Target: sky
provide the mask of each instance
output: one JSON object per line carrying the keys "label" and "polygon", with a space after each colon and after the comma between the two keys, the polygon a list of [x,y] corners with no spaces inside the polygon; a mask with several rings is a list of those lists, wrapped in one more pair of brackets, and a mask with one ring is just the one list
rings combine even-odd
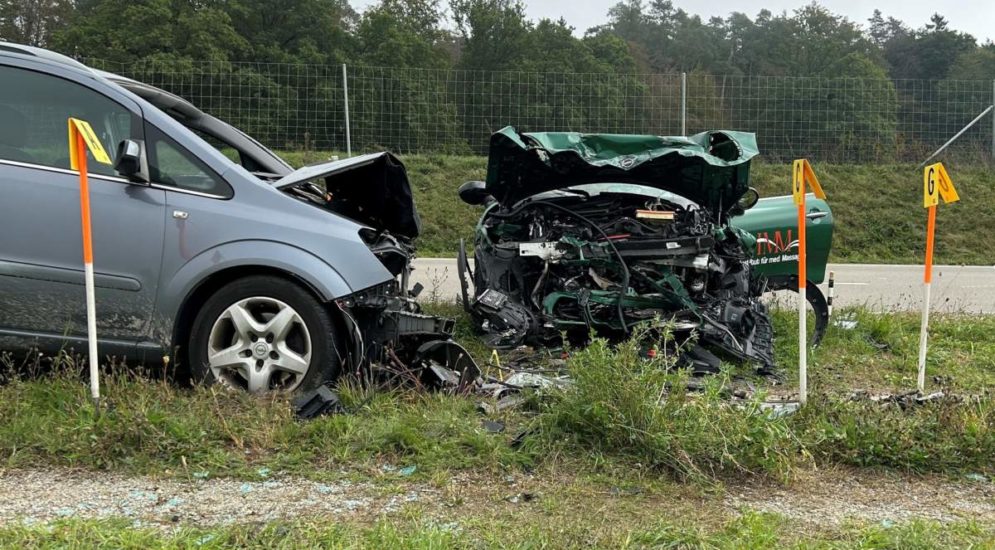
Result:
{"label": "sky", "polygon": [[[925,25],[934,12],[940,12],[949,22],[951,28],[970,33],[982,43],[988,40],[995,40],[995,0],[949,0],[945,2],[928,2],[921,0],[819,0],[820,4],[837,13],[865,26],[875,8],[880,9],[885,17],[896,17],[915,29]],[[581,34],[589,28],[605,22],[607,11],[618,0],[523,0],[526,5],[526,14],[533,19],[546,18],[557,19],[562,17]],[[682,0],[673,0],[674,6],[701,17],[705,20],[712,16],[725,17],[733,11],[740,11],[753,18],[763,8],[775,13],[791,11],[810,2],[806,0],[765,0],[761,3],[739,0],[713,0],[693,2]],[[359,11],[376,2],[376,0],[351,0],[351,4]]]}

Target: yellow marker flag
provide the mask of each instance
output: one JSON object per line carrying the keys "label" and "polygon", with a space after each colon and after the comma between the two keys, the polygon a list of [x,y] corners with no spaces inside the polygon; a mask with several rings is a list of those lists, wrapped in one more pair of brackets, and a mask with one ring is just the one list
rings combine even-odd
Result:
{"label": "yellow marker flag", "polygon": [[936,212],[940,198],[945,203],[959,202],[959,196],[951,180],[942,163],[935,163],[924,168],[923,177],[923,206],[928,210],[927,219],[924,282],[923,308],[920,333],[917,386],[920,393],[924,392],[925,388],[926,362],[929,318],[934,247],[935,243]]}
{"label": "yellow marker flag", "polygon": [[798,159],[793,162],[792,169],[792,194],[798,213],[798,274],[797,278],[799,301],[798,305],[799,317],[799,401],[804,405],[807,401],[807,315],[806,309],[807,297],[807,254],[806,233],[807,221],[805,208],[806,188],[810,188],[817,198],[822,199],[827,198],[810,163],[805,159]]}
{"label": "yellow marker flag", "polygon": [[792,188],[794,201],[796,205],[802,205],[804,202],[804,195],[806,191],[806,186],[810,188],[817,198],[822,199],[826,198],[824,191],[810,163],[805,159],[798,159],[793,162],[793,183]]}
{"label": "yellow marker flag", "polygon": [[939,203],[939,199],[942,198],[944,203],[950,203],[959,201],[959,196],[942,162],[927,166],[924,170],[923,177],[924,192],[923,195],[923,204],[924,208],[935,206]]}
{"label": "yellow marker flag", "polygon": [[75,145],[77,136],[81,136],[84,142],[96,161],[110,166],[112,162],[92,128],[88,122],[74,118],[68,118],[68,124],[70,151],[70,160],[71,168],[75,170],[79,170],[79,161],[77,149]]}

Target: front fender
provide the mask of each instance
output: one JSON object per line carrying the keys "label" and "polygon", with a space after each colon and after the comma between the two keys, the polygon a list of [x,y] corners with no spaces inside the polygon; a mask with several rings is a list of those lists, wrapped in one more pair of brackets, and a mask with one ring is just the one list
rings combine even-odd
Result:
{"label": "front fender", "polygon": [[388,281],[391,275],[384,270],[385,276],[384,280],[363,281],[363,286],[352,287],[332,266],[312,253],[282,242],[259,240],[247,240],[226,243],[206,250],[183,264],[175,273],[163,277],[157,302],[157,311],[169,318],[175,318],[185,300],[199,284],[218,272],[232,268],[267,267],[290,273],[304,281],[315,290],[322,300],[327,301],[350,294],[357,290]]}

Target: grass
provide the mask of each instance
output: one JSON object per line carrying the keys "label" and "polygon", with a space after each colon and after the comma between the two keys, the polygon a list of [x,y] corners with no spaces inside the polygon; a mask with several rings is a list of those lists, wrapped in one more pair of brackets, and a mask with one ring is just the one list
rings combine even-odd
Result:
{"label": "grass", "polygon": [[[801,414],[771,419],[753,401],[740,408],[730,407],[722,395],[729,382],[727,375],[709,378],[704,392],[683,392],[684,375],[666,371],[666,359],[645,360],[634,342],[612,347],[601,341],[571,353],[569,367],[576,382],[574,389],[534,400],[531,409],[502,413],[508,435],[486,433],[472,398],[402,392],[370,393],[347,384],[341,392],[352,413],[303,422],[294,421],[283,397],[255,397],[203,387],[184,389],[122,372],[104,378],[104,389],[112,406],[95,416],[78,371],[59,370],[41,378],[14,379],[0,388],[0,463],[10,467],[35,467],[44,464],[181,476],[207,475],[252,478],[260,466],[309,477],[337,476],[342,469],[377,476],[382,464],[417,465],[419,475],[452,470],[510,471],[554,466],[562,459],[596,469],[605,464],[640,465],[681,478],[708,480],[747,474],[788,480],[798,468],[837,464],[884,467],[903,471],[995,473],[995,398],[985,394],[963,403],[948,399],[908,409],[848,399],[842,389],[857,386],[894,390],[912,388],[914,319],[904,315],[874,315],[855,309],[856,330],[833,329],[811,362],[813,400]],[[938,373],[950,365],[958,366],[944,383],[949,391],[977,392],[991,385],[995,348],[980,337],[992,322],[948,316],[935,319],[931,357],[940,358]],[[792,339],[786,336],[776,350],[781,364],[791,365]],[[781,334],[792,335],[788,312],[775,316]],[[508,445],[510,437],[526,429],[531,433],[519,449]],[[467,331],[467,319],[460,317],[458,331]]]}
{"label": "grass", "polygon": [[[849,330],[831,322],[822,345],[809,355],[809,386],[820,392],[847,394],[854,390],[885,392],[916,388],[917,367],[921,317],[918,312],[875,313],[863,308],[847,308],[834,311],[834,318],[855,321],[857,326]],[[936,313],[931,314],[927,368],[927,391],[944,390],[958,392],[978,393],[995,386],[995,317]],[[797,311],[782,309],[774,311],[775,357],[779,365],[797,365]],[[798,382],[795,370],[787,369],[790,384]],[[814,322],[810,314],[808,327],[812,327]]]}
{"label": "grass", "polygon": [[548,522],[550,513],[539,510],[532,517],[510,514],[501,521],[482,522],[478,510],[461,511],[455,522],[440,523],[416,513],[402,519],[382,520],[366,525],[349,522],[282,522],[263,525],[241,525],[206,528],[182,528],[169,532],[148,528],[137,528],[128,520],[63,520],[47,526],[10,526],[0,528],[0,545],[12,548],[38,547],[53,548],[111,548],[143,550],[149,548],[370,548],[387,549],[414,548],[423,549],[500,547],[505,548],[560,548],[583,547],[610,548],[762,548],[779,547],[805,549],[859,548],[902,549],[957,547],[992,548],[992,530],[969,522],[946,524],[928,521],[912,521],[889,526],[875,525],[850,525],[827,531],[815,531],[775,514],[747,512],[738,517],[707,523],[666,519],[643,521],[621,518],[620,524],[606,525],[595,517],[583,517],[590,522]]}
{"label": "grass", "polygon": [[43,379],[13,382],[0,389],[4,401],[0,407],[1,457],[7,467],[35,467],[42,464],[195,477],[224,475],[253,478],[260,467],[317,477],[334,474],[342,468],[375,471],[383,461],[440,468],[512,467],[527,461],[529,456],[514,452],[500,439],[488,436],[481,428],[471,401],[438,395],[378,394],[358,405],[358,397],[344,390],[344,401],[355,408],[354,414],[326,417],[314,422],[296,422],[285,399],[255,397],[201,387],[190,390],[178,389],[166,383],[123,374],[104,377],[104,394],[109,396],[109,409],[96,416],[75,375],[57,373]]}
{"label": "grass", "polygon": [[[762,486],[837,468],[870,468],[874,471],[995,477],[995,400],[988,394],[967,402],[945,400],[908,408],[847,400],[844,388],[861,387],[892,391],[911,387],[917,324],[914,315],[841,311],[858,322],[851,331],[833,327],[811,361],[813,395],[806,409],[787,417],[770,417],[753,400],[732,407],[725,396],[732,376],[751,377],[744,368],[708,378],[703,392],[684,392],[687,376],[669,371],[666,356],[646,360],[634,340],[614,347],[602,341],[571,351],[568,365],[575,381],[573,388],[532,399],[524,409],[499,414],[507,432],[494,435],[483,429],[473,398],[404,392],[371,393],[349,383],[340,389],[349,413],[300,422],[293,419],[287,402],[279,396],[257,397],[200,387],[185,389],[123,371],[103,378],[110,406],[96,417],[87,396],[84,377],[70,365],[41,377],[13,377],[0,387],[0,469],[56,466],[192,479],[227,476],[258,481],[261,469],[315,479],[359,478],[390,494],[404,494],[410,484],[429,484],[439,497],[406,504],[399,512],[384,516],[374,511],[353,516],[202,527],[187,525],[154,526],[127,519],[90,520],[63,518],[52,523],[0,525],[0,548],[297,548],[304,547],[359,548],[599,547],[604,548],[878,548],[995,547],[993,526],[968,522],[900,521],[811,524],[749,507],[731,509],[724,499],[723,484]],[[948,391],[983,394],[992,381],[995,349],[983,335],[995,325],[993,320],[938,315],[933,326],[932,354],[938,373],[957,367],[942,383]],[[779,361],[788,365],[793,353],[791,312],[776,311]],[[500,493],[508,474],[518,481],[505,492],[529,490],[539,495],[534,502],[511,504]],[[462,316],[456,330],[479,357],[485,357]],[[453,305],[431,305],[437,313],[458,315]],[[387,465],[418,468],[405,478]],[[513,437],[528,431],[521,446],[511,446]]]}
{"label": "grass", "polygon": [[[922,172],[911,164],[865,165],[844,165],[819,163],[815,169],[828,196],[836,222],[831,261],[845,263],[922,263],[924,254],[926,215],[922,207]],[[485,157],[416,154],[403,156],[423,223],[423,233],[418,242],[421,256],[455,256],[459,238],[472,239],[472,232],[482,210],[463,204],[456,195],[456,188],[465,181],[485,178],[486,161]],[[995,252],[982,244],[995,229],[995,193],[991,168],[982,164],[950,162],[947,166],[961,197],[961,202],[939,208],[935,259],[938,264],[995,265]],[[790,194],[790,164],[777,165],[758,162],[753,165],[752,181],[763,197]],[[329,155],[310,152],[283,152],[286,159],[296,165],[317,161]]]}

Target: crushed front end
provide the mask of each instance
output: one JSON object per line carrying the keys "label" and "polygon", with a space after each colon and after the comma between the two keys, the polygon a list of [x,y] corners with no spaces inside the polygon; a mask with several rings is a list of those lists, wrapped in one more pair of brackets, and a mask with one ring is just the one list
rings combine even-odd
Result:
{"label": "crushed front end", "polygon": [[[748,192],[749,159],[757,152],[751,134],[713,132],[687,138],[561,134],[521,134],[506,128],[492,139],[487,184],[465,187],[461,195],[467,202],[488,204],[474,235],[474,269],[461,257],[460,266],[465,290],[465,306],[490,345],[501,349],[523,345],[558,346],[564,334],[570,339],[584,339],[592,332],[609,337],[625,337],[636,324],[657,318],[671,322],[679,341],[697,334],[698,342],[683,355],[683,361],[701,373],[718,370],[720,356],[754,363],[766,371],[773,368],[773,331],[766,307],[760,300],[762,282],[751,276],[749,260],[756,243],[751,235],[727,224],[728,218],[742,210],[738,202]],[[467,290],[472,277],[473,295]]]}
{"label": "crushed front end", "polygon": [[359,234],[377,260],[393,278],[336,300],[334,305],[339,311],[345,334],[340,347],[340,362],[348,371],[360,374],[367,380],[387,377],[391,383],[409,383],[443,387],[449,386],[453,377],[475,378],[479,372],[470,354],[452,339],[454,320],[425,314],[417,300],[422,285],[408,289],[416,249],[414,243],[421,230],[421,223],[413,199],[405,168],[399,159],[388,153],[375,153],[304,168],[280,181],[280,188],[298,198],[364,225]]}

